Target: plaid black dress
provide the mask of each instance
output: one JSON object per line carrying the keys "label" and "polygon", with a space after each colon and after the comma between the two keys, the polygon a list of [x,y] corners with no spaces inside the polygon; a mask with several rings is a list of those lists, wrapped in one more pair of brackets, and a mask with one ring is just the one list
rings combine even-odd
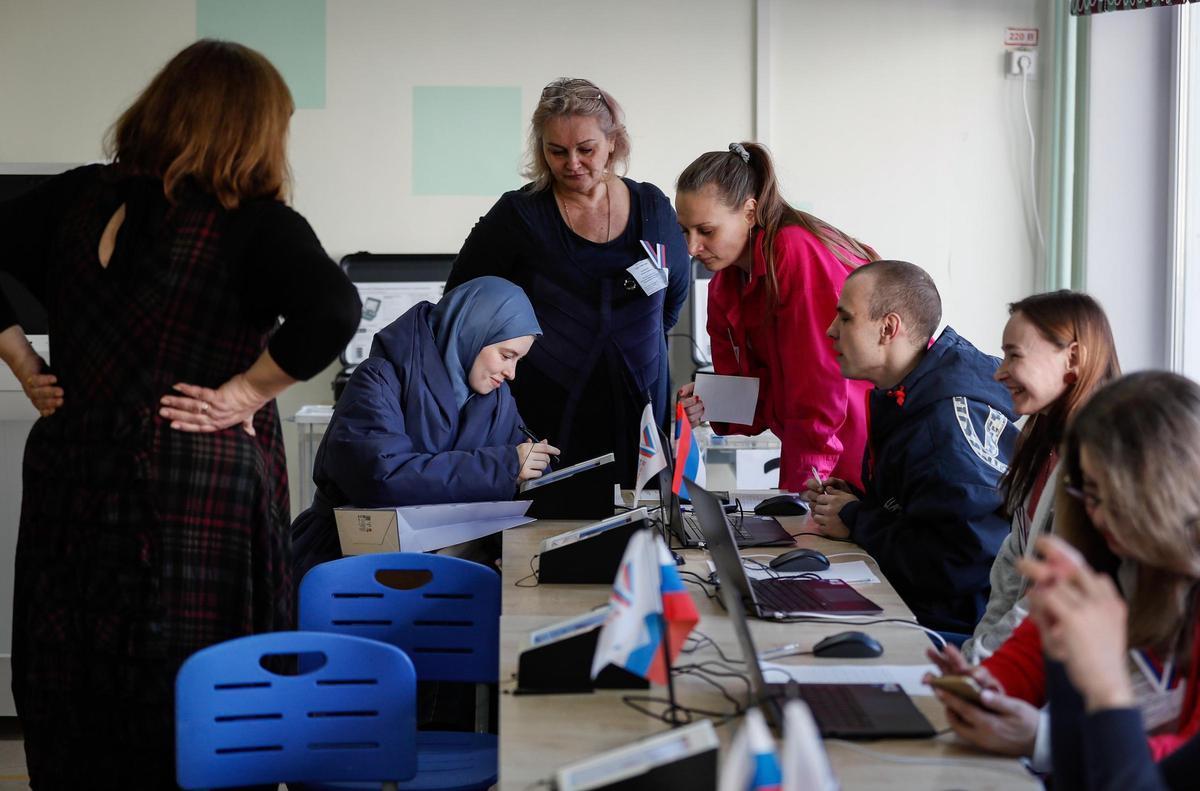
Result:
{"label": "plaid black dress", "polygon": [[[52,368],[65,392],[63,408],[36,423],[26,445],[15,589],[13,688],[24,731],[33,788],[174,788],[173,683],[180,662],[199,648],[237,636],[292,627],[288,492],[281,428],[274,401],[257,413],[254,438],[238,427],[204,435],[175,431],[157,414],[159,399],[179,381],[214,387],[250,367],[267,346],[279,315],[297,307],[254,295],[261,263],[247,260],[273,233],[290,237],[279,218],[301,218],[278,203],[228,212],[198,192],[168,205],[157,180],[114,181],[101,170],[76,173],[67,201],[43,201],[56,212],[38,284],[49,314]],[[277,360],[292,376],[313,375],[348,338],[344,321],[325,324],[320,350],[290,351],[297,337],[280,344]],[[108,267],[98,265],[97,243],[109,218],[121,203],[128,209]],[[358,304],[351,286],[329,282],[324,300],[340,299],[353,320]],[[321,335],[321,327],[298,319],[292,335]],[[317,244],[322,267],[342,277]]]}

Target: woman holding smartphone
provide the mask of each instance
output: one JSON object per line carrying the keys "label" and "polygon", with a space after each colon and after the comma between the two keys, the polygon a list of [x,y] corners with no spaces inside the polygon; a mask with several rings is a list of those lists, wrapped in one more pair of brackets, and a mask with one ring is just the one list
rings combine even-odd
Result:
{"label": "woman holding smartphone", "polygon": [[[1068,429],[1063,444],[1063,472],[1056,497],[1054,533],[1076,549],[1091,566],[1110,576],[1128,607],[1128,632],[1124,666],[1133,694],[1130,702],[1141,712],[1150,753],[1156,761],[1169,755],[1200,731],[1200,561],[1200,386],[1184,377],[1164,372],[1142,372],[1121,378],[1099,390],[1079,412]],[[970,675],[984,688],[981,707],[939,690],[934,692],[946,706],[950,726],[966,741],[993,752],[1034,757],[1035,768],[1049,769],[1049,724],[1036,710],[1047,701],[1047,676],[1042,646],[1050,647],[1056,631],[1044,634],[1045,619],[1025,620],[1001,647],[979,667],[973,667],[951,648],[929,656],[945,674]]]}

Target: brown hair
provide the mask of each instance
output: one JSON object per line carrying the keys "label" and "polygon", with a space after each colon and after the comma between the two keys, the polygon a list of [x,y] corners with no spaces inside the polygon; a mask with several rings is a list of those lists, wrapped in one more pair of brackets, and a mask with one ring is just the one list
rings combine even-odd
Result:
{"label": "brown hair", "polygon": [[163,68],[109,130],[106,148],[122,174],[149,176],[162,179],[166,197],[176,199],[180,187],[189,180],[227,209],[236,208],[243,199],[262,197],[284,199],[290,178],[286,154],[287,127],[295,105],[285,82],[273,65],[261,54],[238,43],[202,39],[182,50]]}
{"label": "brown hair", "polygon": [[544,88],[531,120],[526,154],[527,162],[522,175],[531,180],[535,191],[543,190],[552,185],[553,177],[543,152],[545,124],[552,117],[578,116],[595,118],[607,140],[614,145],[607,169],[622,176],[626,171],[631,150],[631,142],[625,126],[623,110],[611,95],[588,80],[580,78],[559,78]]}
{"label": "brown hair", "polygon": [[[756,143],[730,144],[730,150],[707,152],[696,159],[678,177],[675,188],[682,192],[698,192],[710,184],[714,185],[723,205],[738,210],[750,197],[756,200],[755,225],[763,229],[766,266],[767,300],[768,311],[773,312],[778,303],[779,293],[778,277],[775,268],[775,242],[779,230],[788,226],[799,226],[811,233],[844,264],[853,268],[863,261],[875,261],[879,257],[873,249],[813,215],[795,208],[786,202],[780,192],[773,163],[768,148]],[[748,155],[748,160],[743,159],[738,147]]]}
{"label": "brown hair", "polygon": [[1001,483],[1006,491],[1006,507],[1010,514],[1015,512],[1033,488],[1040,468],[1053,449],[1059,445],[1068,422],[1099,387],[1120,376],[1120,366],[1110,326],[1103,308],[1088,294],[1065,290],[1034,295],[1009,305],[1009,316],[1020,315],[1032,324],[1043,338],[1061,351],[1074,343],[1078,344],[1077,377],[1045,413],[1030,416],[1023,429],[1012,461]]}
{"label": "brown hair", "polygon": [[912,329],[912,342],[922,350],[926,348],[941,320],[942,307],[939,292],[931,276],[923,269],[911,263],[897,260],[875,260],[863,265],[851,272],[848,278],[869,275],[874,277],[868,317],[875,322],[892,312],[900,315],[904,323]]}
{"label": "brown hair", "polygon": [[1082,503],[1067,493],[1066,485],[1081,486],[1080,448],[1086,446],[1091,456],[1102,461],[1099,474],[1106,520],[1138,565],[1135,590],[1123,592],[1128,603],[1129,646],[1176,652],[1178,662],[1189,663],[1192,649],[1195,589],[1200,577],[1200,387],[1188,378],[1164,371],[1146,371],[1124,376],[1100,388],[1069,423],[1064,444],[1064,480],[1060,480],[1056,502],[1055,532],[1079,549],[1094,567],[1113,569],[1116,560],[1086,513]]}

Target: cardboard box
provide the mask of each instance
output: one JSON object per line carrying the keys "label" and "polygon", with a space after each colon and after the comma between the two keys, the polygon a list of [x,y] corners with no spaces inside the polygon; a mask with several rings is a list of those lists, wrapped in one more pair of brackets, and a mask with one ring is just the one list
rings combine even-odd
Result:
{"label": "cardboard box", "polygon": [[398,551],[428,552],[488,536],[508,528],[532,522],[533,518],[525,515],[531,504],[527,501],[503,501],[497,502],[437,504],[383,508],[359,508],[347,506],[333,509],[343,555],[353,555]]}

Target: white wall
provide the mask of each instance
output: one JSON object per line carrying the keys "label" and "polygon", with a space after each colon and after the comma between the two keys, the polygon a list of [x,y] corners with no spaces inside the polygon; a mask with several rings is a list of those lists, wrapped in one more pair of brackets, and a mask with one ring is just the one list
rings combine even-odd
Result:
{"label": "white wall", "polygon": [[[495,197],[415,196],[411,193],[411,90],[414,85],[501,85],[522,87],[523,116],[529,117],[544,84],[560,76],[586,76],[606,88],[624,105],[633,142],[630,177],[655,183],[671,194],[675,175],[698,153],[724,141],[751,136],[752,0],[611,0],[603,4],[477,0],[328,0],[326,108],[297,110],[292,122],[290,152],[295,179],[294,207],[308,218],[334,259],[351,252],[456,252],[475,221],[493,204]],[[195,38],[195,4],[189,0],[0,0],[0,162],[82,162],[100,158],[102,133],[170,55]],[[282,414],[292,414],[301,403],[332,403],[333,366],[310,382],[294,387],[279,400]],[[295,427],[286,425],[290,471],[295,482]],[[304,506],[293,498],[293,514]]]}
{"label": "white wall", "polygon": [[1166,361],[1168,235],[1169,229],[1169,176],[1171,33],[1171,7],[1099,14],[1091,18],[1091,45],[1089,69],[1086,258],[1086,288],[1102,302],[1112,323],[1123,371],[1165,366]]}
{"label": "white wall", "polygon": [[1044,0],[1007,0],[1001,3],[970,0],[858,0],[840,3],[776,1],[771,4],[771,143],[778,160],[784,192],[797,202],[810,203],[812,212],[873,246],[882,257],[912,261],[931,273],[943,294],[944,320],[981,348],[997,354],[1009,303],[1034,291],[1036,235],[1029,221],[1029,156],[1019,80],[1003,74],[1004,33],[1006,27],[1037,27],[1042,31],[1039,77],[1028,85],[1029,101],[1035,130],[1040,129],[1042,87],[1052,61]]}

